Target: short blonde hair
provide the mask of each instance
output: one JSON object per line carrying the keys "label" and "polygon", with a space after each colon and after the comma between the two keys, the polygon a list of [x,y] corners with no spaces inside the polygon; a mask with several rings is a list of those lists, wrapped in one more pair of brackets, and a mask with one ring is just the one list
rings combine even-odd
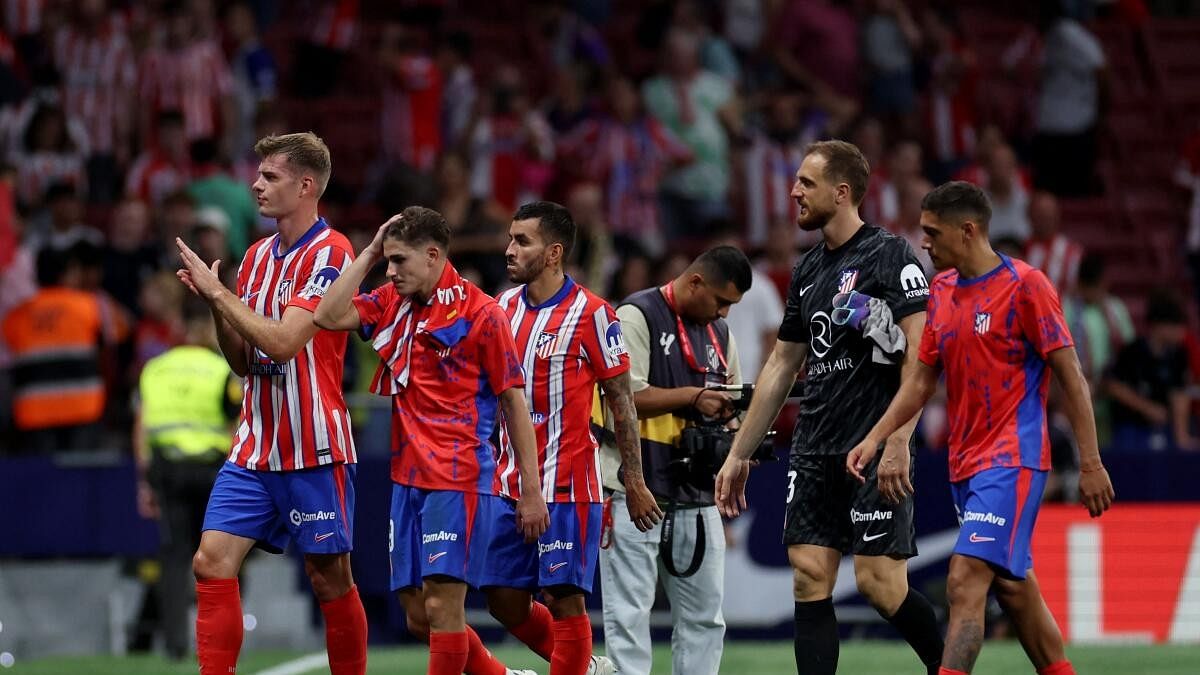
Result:
{"label": "short blonde hair", "polygon": [[266,136],[259,140],[254,147],[256,153],[261,159],[276,154],[284,154],[289,164],[313,172],[317,185],[317,198],[324,193],[331,175],[331,156],[328,146],[320,137],[310,132]]}

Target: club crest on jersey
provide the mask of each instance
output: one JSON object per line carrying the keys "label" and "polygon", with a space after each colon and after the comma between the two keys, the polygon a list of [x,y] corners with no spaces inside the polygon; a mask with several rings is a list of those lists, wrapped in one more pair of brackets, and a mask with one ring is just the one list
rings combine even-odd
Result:
{"label": "club crest on jersey", "polygon": [[859,273],[858,269],[846,269],[841,272],[839,280],[838,293],[848,293],[855,289]]}
{"label": "club crest on jersey", "polygon": [[990,313],[982,312],[976,312],[974,326],[975,333],[979,335],[983,335],[989,332],[990,328],[991,317]]}
{"label": "club crest on jersey", "polygon": [[291,298],[292,283],[292,279],[284,279],[279,282],[277,293],[277,298],[281,303],[285,303]]}
{"label": "club crest on jersey", "polygon": [[554,351],[557,345],[557,334],[546,332],[542,332],[538,337],[535,343],[535,352],[538,357],[544,359],[549,358]]}

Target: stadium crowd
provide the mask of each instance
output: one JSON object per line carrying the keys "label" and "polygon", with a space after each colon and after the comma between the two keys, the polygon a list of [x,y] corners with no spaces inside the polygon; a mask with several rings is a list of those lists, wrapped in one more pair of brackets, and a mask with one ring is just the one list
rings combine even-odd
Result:
{"label": "stadium crowd", "polygon": [[[290,2],[6,0],[0,43],[0,318],[5,326],[0,355],[0,432],[5,453],[129,444],[130,396],[145,362],[184,340],[185,289],[175,281],[177,235],[228,274],[252,242],[273,227],[259,218],[249,186],[258,172],[253,140],[271,133],[311,128],[330,142],[334,169],[322,214],[360,248],[386,216],[418,203],[443,212],[453,231],[451,260],[488,292],[503,290],[506,230],[515,206],[542,197],[567,204],[581,228],[571,273],[613,301],[677,275],[696,252],[713,241],[736,242],[756,261],[754,296],[733,309],[747,381],[753,380],[778,327],[780,301],[799,253],[817,242],[794,227],[796,203],[787,195],[808,142],[845,137],[861,148],[873,167],[863,216],[920,246],[920,200],[936,184],[955,177],[981,184],[995,207],[991,233],[996,246],[1043,269],[1061,293],[1097,403],[1103,444],[1124,451],[1200,450],[1187,391],[1200,371],[1200,349],[1185,269],[1200,258],[1200,197],[1185,201],[1200,191],[1200,135],[1167,138],[1169,167],[1149,211],[1123,211],[1166,215],[1153,224],[1168,256],[1138,267],[1156,276],[1130,281],[1124,248],[1143,250],[1133,234],[1105,219],[1137,179],[1120,174],[1122,115],[1129,116],[1129,75],[1108,45],[1132,46],[1144,71],[1157,17],[1195,14],[1195,2],[1007,2],[1002,17],[990,3],[881,0],[504,2],[309,0]],[[77,359],[73,367],[43,368],[20,360],[28,336],[13,318],[30,299],[66,287],[81,292],[80,318],[55,346]],[[925,446],[942,447],[947,426],[935,405],[922,423]],[[347,390],[364,392],[371,368],[349,359]],[[1173,135],[1199,128],[1192,117],[1174,117]],[[1061,465],[1073,463],[1070,442],[1063,434]]]}

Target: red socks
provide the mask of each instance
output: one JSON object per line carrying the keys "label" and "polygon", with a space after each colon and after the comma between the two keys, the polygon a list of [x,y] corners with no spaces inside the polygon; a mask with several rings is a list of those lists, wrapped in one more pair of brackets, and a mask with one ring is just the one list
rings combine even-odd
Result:
{"label": "red socks", "polygon": [[585,614],[554,621],[552,629],[554,642],[550,670],[550,675],[585,675],[592,655],[592,630],[589,617]]}
{"label": "red socks", "polygon": [[467,662],[469,647],[468,635],[465,631],[454,633],[430,633],[430,654],[427,675],[461,675],[464,671]]}
{"label": "red socks", "polygon": [[227,675],[236,673],[237,662],[243,638],[243,624],[238,579],[220,579],[197,580],[196,589],[198,610],[196,624],[197,653],[200,675]]}
{"label": "red socks", "polygon": [[545,660],[550,661],[555,647],[555,636],[551,628],[553,621],[550,611],[544,604],[534,601],[529,618],[522,624],[510,630],[511,634],[517,638]]}
{"label": "red socks", "polygon": [[331,675],[364,675],[366,671],[367,653],[367,622],[364,609],[356,586],[352,586],[350,590],[341,597],[326,603],[321,603],[321,610],[324,616],[326,627],[326,643]]}
{"label": "red socks", "polygon": [[483,644],[477,633],[468,625],[466,631],[468,643],[468,652],[466,664],[463,672],[467,675],[506,675],[507,669],[505,665],[497,660]]}
{"label": "red socks", "polygon": [[1037,670],[1038,675],[1077,675],[1070,661],[1064,660],[1044,667]]}
{"label": "red socks", "polygon": [[939,667],[938,675],[970,675],[964,671],[956,670],[944,667]]}

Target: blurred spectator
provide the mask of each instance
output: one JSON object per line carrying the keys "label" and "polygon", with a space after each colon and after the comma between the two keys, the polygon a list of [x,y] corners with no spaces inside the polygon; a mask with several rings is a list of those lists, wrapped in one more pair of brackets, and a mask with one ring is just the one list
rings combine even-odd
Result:
{"label": "blurred spectator", "polygon": [[906,182],[900,191],[898,201],[897,218],[886,228],[905,239],[920,262],[928,278],[932,278],[935,271],[927,253],[923,248],[924,233],[921,227],[921,203],[925,195],[933,189],[933,185],[923,178],[917,177]]}
{"label": "blurred spectator", "polygon": [[773,32],[767,39],[777,64],[787,78],[823,96],[827,94],[858,100],[860,96],[859,43],[860,34],[858,23],[850,9],[830,0],[783,0],[772,19]]}
{"label": "blurred spectator", "polygon": [[442,155],[437,174],[437,209],[445,218],[451,232],[452,244],[451,255],[457,269],[471,268],[477,271],[482,281],[479,285],[488,292],[492,292],[507,279],[503,253],[507,244],[507,229],[510,213],[494,201],[473,196],[470,188],[469,175],[463,157],[455,152]]}
{"label": "blurred spectator", "polygon": [[195,199],[186,189],[168,195],[160,206],[156,213],[156,226],[154,230],[159,236],[161,260],[159,265],[166,269],[179,269],[181,263],[175,239],[185,237],[196,223],[196,214],[197,204]]}
{"label": "blurred spectator", "polygon": [[134,381],[148,361],[182,342],[184,335],[182,308],[185,299],[184,288],[173,272],[164,270],[153,275],[140,287],[139,300],[140,317],[134,327],[133,334],[134,350],[130,373]]}
{"label": "blurred spectator", "polygon": [[235,288],[238,264],[232,254],[228,238],[230,223],[226,213],[217,206],[201,206],[195,213],[195,225],[190,231],[186,240],[200,258],[210,265],[217,260],[221,260],[222,264],[219,271],[219,275],[225,285],[231,288]]}
{"label": "blurred spectator", "polygon": [[201,32],[195,12],[190,12],[180,4],[169,3],[164,10],[165,31],[158,44],[151,47],[143,54],[140,65],[140,101],[144,138],[153,142],[153,123],[158,113],[164,110],[179,110],[183,115],[185,136],[190,141],[218,137],[218,133],[230,134],[235,128],[236,118],[233,107],[233,82],[231,72],[218,43]]}
{"label": "blurred spectator", "polygon": [[1085,27],[1073,18],[1057,15],[1052,1],[1039,4],[1043,38],[1041,62],[1041,80],[1035,126],[1036,133],[1032,146],[1035,185],[1061,196],[1088,194],[1094,189],[1094,174],[1106,60],[1101,44]]}
{"label": "blurred spectator", "polygon": [[781,90],[768,97],[763,127],[750,132],[751,143],[742,156],[742,174],[745,178],[744,198],[746,210],[746,243],[751,247],[761,247],[767,242],[771,223],[778,219],[794,222],[797,215],[797,205],[790,192],[806,146],[815,141],[838,136],[850,121],[848,116],[827,110],[805,92],[789,92]]}
{"label": "blurred spectator", "polygon": [[613,277],[613,282],[607,297],[614,304],[619,303],[634,293],[654,284],[653,270],[654,261],[644,252],[634,249],[626,253],[621,266]]}
{"label": "blurred spectator", "polygon": [[596,112],[586,93],[584,79],[586,75],[581,67],[562,68],[556,72],[553,79],[553,91],[543,103],[547,122],[557,136],[567,135],[587,120],[594,117]]}
{"label": "blurred spectator", "polygon": [[867,116],[859,119],[854,126],[851,135],[851,140],[862,152],[872,170],[868,182],[867,189],[859,212],[866,222],[875,223],[886,223],[889,219],[883,211],[882,191],[886,182],[885,171],[880,170],[885,166],[885,134],[883,124],[876,118]]}
{"label": "blurred spectator", "polygon": [[725,79],[736,86],[741,81],[741,68],[728,42],[712,30],[712,19],[709,13],[710,4],[691,0],[681,0],[675,3],[672,19],[673,27],[693,34],[699,43],[699,63],[702,68]]}
{"label": "blurred spectator", "polygon": [[257,203],[248,186],[236,180],[217,161],[217,150],[215,142],[210,139],[201,139],[192,142],[190,149],[194,178],[187,188],[198,206],[214,206],[220,208],[227,215],[229,226],[226,235],[234,260],[240,260],[248,247],[258,219]]}
{"label": "blurred spectator", "polygon": [[133,164],[126,176],[126,194],[152,205],[157,205],[169,194],[186,186],[191,178],[191,166],[188,142],[184,126],[184,119],[181,111],[170,109],[157,112],[155,142],[143,150]]}
{"label": "blurred spectator", "polygon": [[[987,185],[987,167],[991,161],[991,157],[996,148],[1007,145],[1007,141],[1001,129],[996,124],[988,124],[982,128],[972,156],[969,163],[957,170],[953,176],[953,180],[960,180],[970,182],[980,186]],[[1022,184],[1027,187],[1031,187],[1031,182],[1022,168]]]}
{"label": "blurred spectator", "polygon": [[656,119],[645,114],[637,89],[628,78],[616,77],[608,83],[605,99],[609,110],[601,119],[587,121],[559,144],[565,163],[577,168],[581,177],[599,182],[603,187],[607,226],[612,234],[632,239],[646,250],[657,253],[663,251],[665,239],[659,220],[657,205],[657,190],[663,174],[672,167],[690,162],[693,152],[675,134]]}
{"label": "blurred spectator", "polygon": [[546,120],[533,104],[519,69],[511,65],[503,65],[495,73],[490,95],[479,96],[476,109],[464,135],[469,144],[472,195],[477,198],[494,200],[510,215],[518,205],[539,199],[553,177],[553,162],[555,151],[553,134]]}
{"label": "blurred spectator", "polygon": [[763,37],[766,31],[769,14],[767,3],[757,0],[723,0],[721,9],[724,17],[724,35],[743,63],[752,60],[758,51]]}
{"label": "blurred spectator", "polygon": [[49,217],[48,227],[42,227],[26,233],[27,240],[32,249],[37,250],[47,247],[65,251],[81,241],[86,241],[94,245],[101,245],[104,240],[103,234],[97,229],[83,222],[84,206],[76,187],[63,183],[56,183],[47,189],[44,200]]}
{"label": "blurred spectator", "polygon": [[1012,237],[1023,244],[1031,236],[1031,227],[1028,219],[1029,193],[1022,183],[1016,156],[1011,147],[1007,145],[1000,145],[991,151],[986,168],[986,181],[982,186],[991,203],[992,215],[989,226],[989,237],[993,240]]}
{"label": "blurred spectator", "polygon": [[276,63],[270,52],[261,43],[255,18],[248,3],[237,2],[228,6],[225,12],[226,35],[233,45],[234,49],[231,59],[235,118],[229,122],[234,126],[231,135],[232,141],[231,152],[235,154],[255,143],[254,132],[257,111],[263,103],[274,99],[277,93],[278,75]]}
{"label": "blurred spectator", "polygon": [[1053,195],[1042,190],[1034,193],[1029,205],[1029,220],[1033,237],[1026,243],[1024,258],[1027,263],[1042,270],[1062,296],[1072,291],[1075,287],[1083,251],[1082,246],[1059,231],[1060,215],[1058,199]]}
{"label": "blurred spectator", "polygon": [[910,116],[915,110],[914,52],[921,44],[923,34],[903,0],[870,0],[868,13],[861,25],[862,55],[868,78],[868,106],[871,112],[893,122],[893,130],[908,133],[916,132]]}
{"label": "blurred spectator", "polygon": [[[258,140],[270,135],[280,135],[288,132],[287,121],[277,106],[273,104],[262,104],[256,112],[253,139],[249,144],[240,147],[234,152],[233,173],[235,180],[247,186],[251,186],[257,179],[261,159],[254,150],[254,145]],[[272,221],[265,229],[269,230],[275,226]],[[265,228],[259,228],[261,232]]]}
{"label": "blurred spectator", "polygon": [[[11,176],[5,176],[0,182],[0,286],[4,291],[0,296],[0,320],[13,307],[21,303],[36,292],[37,286],[34,249],[22,243],[23,223],[16,211],[13,195]],[[0,343],[0,371],[3,371],[7,363],[4,346]]]}
{"label": "blurred spectator", "polygon": [[297,45],[294,63],[292,69],[292,89],[297,96],[306,99],[324,98],[330,95],[338,81],[347,55],[359,34],[359,0],[308,0],[304,2],[297,2],[298,7],[290,8],[299,16],[313,17],[311,23],[307,28],[306,38]]}
{"label": "blurred spectator", "polygon": [[49,51],[43,36],[45,25],[44,16],[46,9],[47,0],[4,0],[3,15],[5,32],[12,41],[20,60],[31,70],[48,65],[50,58]]}
{"label": "blurred spectator", "polygon": [[101,375],[101,348],[112,345],[111,337],[104,329],[100,304],[96,295],[81,290],[83,269],[73,252],[44,247],[37,255],[38,292],[14,308],[3,318],[2,331],[12,357],[13,419],[18,433],[15,451],[42,452],[96,448],[99,426],[107,397]]}
{"label": "blurred spectator", "polygon": [[160,250],[159,243],[150,234],[150,210],[144,202],[129,197],[114,208],[108,239],[103,255],[103,285],[105,290],[119,303],[129,311],[137,313],[139,288],[159,267]]}
{"label": "blurred spectator", "polygon": [[878,201],[877,207],[879,220],[874,223],[884,225],[894,222],[899,216],[899,206],[900,196],[910,182],[922,179],[922,150],[920,145],[914,141],[907,140],[896,143],[888,154],[886,167],[881,167],[879,182],[875,197]]}
{"label": "blurred spectator", "polygon": [[385,79],[383,89],[380,148],[386,164],[402,163],[421,172],[432,171],[442,148],[441,126],[442,76],[437,63],[428,53],[422,44],[424,34],[415,28],[396,23],[389,23],[383,28],[379,56]]}
{"label": "blurred spectator", "polygon": [[455,32],[446,37],[437,50],[437,66],[443,78],[441,109],[441,132],[444,144],[448,147],[456,147],[462,143],[462,135],[470,121],[478,94],[470,61],[474,45],[466,32]]}
{"label": "blurred spectator", "polygon": [[1104,388],[1113,401],[1114,447],[1128,451],[1162,451],[1171,446],[1189,450],[1199,447],[1191,432],[1189,403],[1186,392],[1189,377],[1187,359],[1183,346],[1187,329],[1183,309],[1170,292],[1158,291],[1147,301],[1147,333],[1121,349],[1105,381]]}
{"label": "blurred spectator", "polygon": [[1112,418],[1112,403],[1104,396],[1101,378],[1109,371],[1118,353],[1136,338],[1134,327],[1125,303],[1119,298],[1109,292],[1103,258],[1096,254],[1086,254],[1080,264],[1076,292],[1062,296],[1064,315],[1073,338],[1083,372],[1093,394],[1097,429],[1103,447],[1111,436]]}
{"label": "blurred spectator", "polygon": [[726,217],[729,210],[727,198],[729,187],[729,137],[741,135],[740,107],[730,82],[714,74],[700,69],[698,58],[699,41],[693,34],[673,29],[668,34],[663,54],[663,71],[643,84],[642,95],[647,111],[674,132],[692,150],[694,161],[667,174],[661,182],[663,220],[668,238],[703,235],[709,222]]}
{"label": "blurred spectator", "polygon": [[937,167],[935,180],[944,181],[967,162],[974,154],[979,116],[977,105],[979,71],[975,57],[962,34],[956,18],[949,11],[928,8],[923,15],[924,34],[930,47],[928,96],[925,105],[925,132],[926,144]]}
{"label": "blurred spectator", "polygon": [[805,241],[803,246],[799,246],[801,237],[813,235],[802,233],[794,220],[777,219],[772,225],[769,238],[771,245],[764,247],[764,258],[757,264],[772,282],[781,298],[786,298],[793,268],[799,261],[799,248],[806,249],[821,241],[819,233],[809,241]]}
{"label": "blurred spectator", "polygon": [[87,176],[86,161],[89,154],[89,145],[84,125],[78,120],[68,118],[63,109],[56,104],[43,103],[23,107],[14,122],[14,140],[8,159],[17,169],[18,198],[22,204],[32,207],[41,203],[44,192],[48,186],[57,183],[68,183],[85,195],[87,190]]}
{"label": "blurred spectator", "polygon": [[1181,187],[1190,192],[1190,204],[1188,210],[1185,244],[1195,297],[1200,301],[1200,118],[1199,117],[1190,136],[1183,143],[1181,156],[1174,174],[1174,180]]}
{"label": "blurred spectator", "polygon": [[609,64],[610,58],[607,45],[599,31],[572,10],[569,3],[558,0],[538,0],[530,4],[530,19],[521,23],[527,32],[528,44],[534,50],[536,62],[551,73],[578,64],[604,70]]}
{"label": "blurred spectator", "polygon": [[610,287],[612,277],[620,263],[620,257],[616,251],[610,227],[605,218],[603,191],[599,184],[591,182],[577,183],[570,189],[565,204],[577,226],[576,240],[569,259],[570,274],[587,288],[605,289]]}
{"label": "blurred spectator", "polygon": [[76,4],[71,23],[61,29],[54,35],[53,62],[62,77],[64,97],[63,107],[68,119],[77,118],[86,126],[89,152],[88,173],[89,196],[92,202],[108,202],[117,195],[118,168],[126,166],[130,159],[137,71],[124,23],[118,15],[109,12],[106,0],[81,0]]}

